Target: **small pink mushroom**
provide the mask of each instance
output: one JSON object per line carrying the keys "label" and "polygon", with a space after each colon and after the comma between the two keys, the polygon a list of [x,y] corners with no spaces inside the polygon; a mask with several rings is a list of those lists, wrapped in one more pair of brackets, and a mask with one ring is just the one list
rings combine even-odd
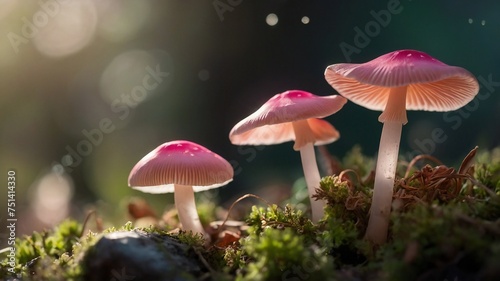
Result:
{"label": "small pink mushroom", "polygon": [[148,193],[169,193],[174,192],[174,199],[180,221],[184,230],[206,235],[204,230],[200,222],[195,203],[194,192],[202,191],[219,187],[225,185],[231,181],[233,177],[233,169],[229,162],[206,148],[193,142],[179,140],[165,143],[159,146],[145,156],[135,165],[130,173],[128,181],[129,186],[140,191]]}
{"label": "small pink mushroom", "polygon": [[325,72],[325,76],[328,83],[343,96],[355,103],[369,109],[383,111],[378,120],[383,123],[376,169],[376,177],[368,227],[366,233],[366,238],[377,244],[386,242],[388,227],[402,126],[407,123],[406,110],[445,111],[450,111],[458,109],[472,100],[479,90],[478,82],[472,74],[463,68],[447,65],[423,52],[412,50],[400,50],[383,55],[371,61],[360,64],[342,63],[328,66]]}
{"label": "small pink mushroom", "polygon": [[235,125],[229,135],[230,141],[237,145],[264,145],[277,144],[289,141],[295,141],[294,150],[300,150],[304,174],[308,188],[312,212],[312,220],[316,222],[323,217],[324,202],[316,201],[311,196],[315,194],[315,189],[319,187],[320,176],[316,161],[315,153],[313,145],[319,145],[331,143],[339,138],[339,133],[333,126],[326,121],[319,119],[335,113],[343,107],[347,100],[339,95],[325,96],[317,96],[310,93],[298,90],[291,90],[274,96],[263,105],[255,112]]}

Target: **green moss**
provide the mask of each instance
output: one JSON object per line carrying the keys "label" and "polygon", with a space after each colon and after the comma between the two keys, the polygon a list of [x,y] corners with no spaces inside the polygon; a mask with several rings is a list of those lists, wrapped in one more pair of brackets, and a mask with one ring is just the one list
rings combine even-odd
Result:
{"label": "green moss", "polygon": [[80,238],[82,227],[78,222],[71,220],[66,220],[52,231],[34,232],[32,235],[17,239],[15,244],[16,254],[14,274],[5,269],[10,268],[9,260],[5,259],[1,261],[2,269],[0,272],[0,277],[5,278],[8,276],[14,276],[26,278],[29,276],[33,280],[73,280],[81,274],[81,269],[77,257],[84,253],[87,248],[94,240],[95,234],[90,233],[82,238]]}
{"label": "green moss", "polygon": [[328,217],[336,218],[340,221],[355,223],[362,230],[366,224],[368,211],[371,203],[371,189],[359,183],[354,184],[354,183],[346,179],[342,180],[337,176],[329,176],[323,178],[320,183],[320,187],[317,191],[315,198],[327,201],[326,213]]}
{"label": "green moss", "polygon": [[223,255],[223,259],[226,267],[225,270],[227,273],[234,274],[240,269],[244,267],[245,265],[245,256],[242,255],[242,251],[240,247],[240,245],[233,245],[235,246],[230,246],[226,248]]}
{"label": "green moss", "polygon": [[331,259],[324,250],[312,244],[306,242],[304,236],[300,235],[294,230],[290,228],[278,229],[267,227],[259,235],[252,235],[242,240],[241,245],[243,255],[249,260],[237,275],[236,280],[298,280],[293,278],[305,278],[309,280],[328,280],[333,269]]}
{"label": "green moss", "polygon": [[[167,233],[165,229],[151,227],[142,229],[149,232],[172,236],[196,252],[210,272],[203,277],[209,280],[430,280],[495,280],[500,274],[500,189],[500,149],[479,154],[477,162],[467,174],[459,175],[458,170],[443,166],[437,167],[427,166],[415,171],[405,178],[399,178],[395,186],[395,211],[392,212],[388,243],[378,248],[363,240],[369,212],[373,182],[370,177],[373,167],[373,160],[361,154],[361,148],[354,148],[346,156],[341,166],[353,170],[322,178],[315,198],[327,201],[324,218],[317,223],[310,222],[307,214],[293,204],[288,204],[283,207],[272,205],[265,207],[253,206],[246,219],[249,228],[235,233],[239,240],[226,243],[222,246],[208,245],[201,235],[181,231],[175,234]],[[80,280],[84,273],[81,263],[86,252],[100,236],[92,232],[80,238],[82,226],[74,221],[66,221],[53,230],[30,235],[16,240],[16,275],[31,280]],[[206,225],[215,219],[216,206],[209,202],[198,207],[200,218]],[[10,276],[8,261],[5,257],[1,262],[0,280]],[[130,222],[121,227],[108,229],[103,232],[126,231],[134,230]]]}
{"label": "green moss", "polygon": [[191,231],[188,232],[184,231],[178,231],[180,232],[173,236],[177,239],[182,243],[188,245],[193,248],[198,249],[203,249],[205,244],[205,241],[203,235],[199,233],[194,233]]}
{"label": "green moss", "polygon": [[498,195],[500,195],[500,147],[496,148],[490,152],[484,152],[478,155],[478,159],[474,175],[476,179],[477,179],[485,185],[492,190]]}
{"label": "green moss", "polygon": [[329,214],[328,207],[326,217],[319,224],[313,224],[300,210],[296,211],[291,205],[287,205],[282,209],[273,204],[267,208],[253,207],[247,222],[250,227],[248,236],[241,240],[241,247],[236,248],[232,247],[227,249],[225,258],[228,264],[233,270],[238,266],[238,280],[300,280],[304,279],[313,280],[334,280],[334,268],[344,264],[359,264],[363,259],[356,247],[351,245],[359,236],[355,223],[349,220],[345,220]]}
{"label": "green moss", "polygon": [[[111,227],[107,229],[103,230],[103,233],[110,233],[118,231],[131,231],[134,227],[132,222],[129,221],[122,226],[117,229],[118,228],[112,227]],[[149,228],[152,229],[154,228]]]}
{"label": "green moss", "polygon": [[290,228],[298,233],[307,237],[307,239],[312,239],[316,235],[317,229],[301,210],[296,210],[290,205],[286,205],[282,210],[276,205],[272,205],[266,209],[259,207],[253,206],[252,211],[248,217],[247,222],[250,227],[249,233],[259,234],[268,228],[282,229],[286,228]]}
{"label": "green moss", "polygon": [[399,280],[403,277],[410,280],[421,278],[427,274],[434,276],[441,276],[442,280],[446,279],[453,280],[450,276],[454,276],[460,280],[466,276],[471,276],[487,270],[484,266],[500,259],[499,253],[495,250],[500,246],[500,227],[494,225],[494,221],[488,221],[475,217],[466,203],[454,203],[447,206],[431,205],[419,205],[410,211],[403,213],[394,213],[392,221],[392,239],[380,252],[380,265],[388,280]]}

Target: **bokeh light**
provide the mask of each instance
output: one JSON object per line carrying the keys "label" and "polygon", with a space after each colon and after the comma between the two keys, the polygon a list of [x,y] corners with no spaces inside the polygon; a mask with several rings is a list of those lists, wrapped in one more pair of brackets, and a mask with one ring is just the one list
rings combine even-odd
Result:
{"label": "bokeh light", "polygon": [[34,45],[41,53],[50,57],[62,57],[79,51],[89,44],[94,36],[97,24],[97,14],[93,1],[76,0],[62,2],[54,1],[50,1],[53,5],[51,9],[44,9],[40,8],[33,16],[33,23],[36,35],[33,39]]}
{"label": "bokeh light", "polygon": [[103,72],[100,81],[100,92],[104,100],[111,106],[122,103],[132,108],[134,108],[144,101],[154,96],[166,88],[173,75],[173,67],[168,55],[165,51],[160,51],[130,50],[122,53],[115,57],[108,65]]}
{"label": "bokeh light", "polygon": [[0,20],[1,20],[8,15],[15,9],[19,2],[20,1],[14,0],[0,0],[0,8],[1,6],[0,13]]}
{"label": "bokeh light", "polygon": [[124,1],[118,0],[98,1],[95,1],[99,16],[98,32],[101,37],[107,40],[115,42],[125,41],[134,37],[148,21],[151,11],[151,5],[149,1],[140,1],[128,0]]}
{"label": "bokeh light", "polygon": [[278,22],[278,16],[276,14],[272,13],[270,14],[268,14],[266,18],[266,23],[270,26],[275,26]]}
{"label": "bokeh light", "polygon": [[210,72],[208,70],[204,69],[202,70],[200,70],[200,72],[198,74],[199,79],[202,81],[206,81],[210,79]]}
{"label": "bokeh light", "polygon": [[70,212],[71,201],[73,196],[74,189],[72,181],[67,175],[56,172],[49,172],[43,176],[31,186],[30,190],[31,204],[33,212],[42,223],[49,226],[53,226],[67,218]]}

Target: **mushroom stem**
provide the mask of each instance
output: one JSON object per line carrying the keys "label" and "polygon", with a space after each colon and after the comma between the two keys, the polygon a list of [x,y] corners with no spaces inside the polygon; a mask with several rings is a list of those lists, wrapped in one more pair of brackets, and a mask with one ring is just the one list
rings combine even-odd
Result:
{"label": "mushroom stem", "polygon": [[324,210],[323,210],[325,203],[323,200],[316,200],[312,197],[316,192],[316,190],[319,186],[320,180],[320,176],[316,161],[316,158],[313,143],[308,143],[300,148],[300,152],[303,169],[306,182],[308,189],[309,197],[311,205],[312,215],[312,222],[318,222],[322,218],[324,214]]}
{"label": "mushroom stem", "polygon": [[397,122],[386,122],[383,126],[377,161],[374,189],[372,199],[372,203],[370,211],[370,216],[365,236],[365,238],[379,245],[385,243],[387,236],[389,223],[389,219],[392,201],[393,191],[401,133],[402,129],[402,124]]}
{"label": "mushroom stem", "polygon": [[175,184],[174,187],[174,195],[175,205],[178,211],[178,216],[183,229],[187,231],[191,231],[194,233],[199,233],[206,237],[205,232],[200,222],[195,203],[194,192],[192,186],[187,186]]}
{"label": "mushroom stem", "polygon": [[292,123],[295,136],[294,150],[299,150],[300,152],[303,170],[308,190],[312,213],[312,222],[318,222],[323,217],[325,202],[322,200],[316,200],[312,197],[316,192],[316,188],[318,188],[321,179],[317,165],[314,147],[313,144],[315,140],[314,138],[314,134],[307,120],[299,120]]}
{"label": "mushroom stem", "polygon": [[374,187],[370,212],[370,217],[365,235],[365,239],[369,240],[379,245],[385,243],[387,238],[394,185],[402,129],[402,125],[407,122],[405,105],[406,103],[406,86],[391,89],[386,107],[383,113],[379,116],[379,121],[383,122],[382,132],[379,147]]}
{"label": "mushroom stem", "polygon": [[407,86],[403,86],[401,87],[397,87],[391,88],[388,97],[387,103],[385,108],[381,115],[379,116],[378,120],[383,123],[390,122],[398,122],[403,124],[407,124],[406,105],[406,98]]}

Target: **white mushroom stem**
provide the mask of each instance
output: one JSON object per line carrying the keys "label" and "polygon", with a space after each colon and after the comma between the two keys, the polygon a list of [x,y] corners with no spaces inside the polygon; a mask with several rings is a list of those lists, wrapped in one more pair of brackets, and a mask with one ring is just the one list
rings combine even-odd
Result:
{"label": "white mushroom stem", "polygon": [[406,87],[391,88],[386,108],[379,118],[379,122],[383,122],[382,132],[379,147],[373,195],[368,226],[366,231],[365,238],[379,245],[385,243],[387,238],[394,185],[402,127],[407,122],[406,113]]}
{"label": "white mushroom stem", "polygon": [[323,217],[325,202],[322,200],[315,200],[312,196],[316,193],[316,189],[319,188],[319,184],[321,179],[316,160],[315,152],[313,144],[315,140],[312,132],[306,120],[301,120],[292,123],[294,130],[296,141],[295,139],[294,149],[300,151],[301,158],[304,175],[307,184],[312,213],[312,222],[318,222]]}
{"label": "white mushroom stem", "polygon": [[387,237],[392,200],[395,176],[402,125],[401,123],[391,122],[386,122],[383,127],[377,160],[375,182],[369,220],[365,238],[377,244],[382,244],[386,242]]}
{"label": "white mushroom stem", "polygon": [[191,231],[194,233],[199,233],[206,237],[206,234],[201,224],[197,211],[195,203],[194,192],[192,186],[180,185],[175,184],[174,187],[174,195],[175,205],[178,212],[178,216],[183,229],[183,230],[187,231]]}
{"label": "white mushroom stem", "polygon": [[314,147],[312,143],[308,143],[300,148],[300,152],[303,169],[306,182],[308,189],[312,212],[312,222],[318,222],[322,218],[324,214],[324,210],[325,202],[322,200],[316,200],[311,196],[316,193],[316,189],[319,188],[319,184],[321,179],[318,168],[316,162],[315,152]]}

